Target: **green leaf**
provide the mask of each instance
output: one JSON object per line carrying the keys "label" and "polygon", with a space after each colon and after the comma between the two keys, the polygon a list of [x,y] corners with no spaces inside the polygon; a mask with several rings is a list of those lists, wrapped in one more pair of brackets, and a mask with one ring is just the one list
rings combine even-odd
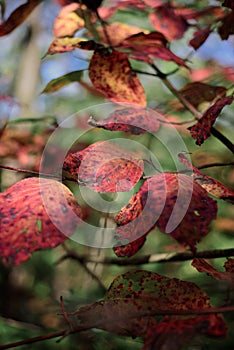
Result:
{"label": "green leaf", "polygon": [[79,81],[82,77],[83,73],[83,70],[81,70],[77,71],[71,72],[60,77],[52,80],[48,83],[42,92],[43,93],[50,93],[55,92],[68,85],[74,82],[75,82]]}

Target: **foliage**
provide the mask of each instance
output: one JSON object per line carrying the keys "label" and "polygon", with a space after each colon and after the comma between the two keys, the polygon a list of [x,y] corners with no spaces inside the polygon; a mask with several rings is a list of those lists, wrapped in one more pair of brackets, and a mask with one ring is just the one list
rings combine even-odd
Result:
{"label": "foliage", "polygon": [[[153,349],[182,349],[200,337],[222,337],[227,344],[232,321],[226,314],[234,311],[233,300],[234,260],[234,249],[224,250],[212,238],[220,224],[219,218],[234,221],[227,216],[232,210],[234,191],[230,188],[233,181],[233,162],[234,144],[222,132],[229,133],[227,113],[233,113],[233,67],[225,67],[203,60],[200,69],[195,52],[214,34],[225,41],[234,34],[234,2],[230,0],[214,5],[207,2],[185,6],[179,1],[144,0],[108,1],[82,1],[56,0],[60,7],[53,23],[53,40],[49,43],[44,60],[55,62],[59,56],[67,54],[84,57],[87,62],[86,68],[68,72],[51,80],[41,89],[43,98],[59,100],[63,90],[75,82],[91,99],[98,98],[102,103],[104,98],[114,103],[101,111],[96,107],[60,123],[57,115],[33,118],[22,115],[18,118],[10,119],[3,114],[0,132],[1,181],[0,206],[1,229],[0,234],[0,248],[3,294],[12,289],[8,277],[25,263],[32,277],[35,268],[35,294],[38,289],[43,297],[39,308],[45,308],[54,300],[50,276],[54,276],[55,265],[47,253],[51,253],[58,246],[61,265],[66,260],[73,260],[82,266],[99,287],[84,298],[84,306],[75,295],[69,306],[76,311],[67,312],[61,298],[62,315],[69,328],[11,344],[4,337],[0,350],[62,336],[68,343],[68,335],[74,334],[82,349],[112,348],[96,333],[98,329],[115,334],[113,348],[123,348],[122,337],[137,338],[132,348]],[[141,255],[150,248],[148,263],[155,262],[155,253],[166,250],[163,260],[166,267],[167,254],[181,262],[181,271],[185,270],[184,260],[192,260],[189,270],[194,281],[184,281],[176,277],[176,266],[161,273],[155,263],[154,271],[149,271],[146,263],[141,269],[126,271],[127,265],[142,265]],[[18,6],[5,18],[6,1],[0,2],[2,17],[0,36],[4,37],[21,25],[41,2],[32,0]],[[48,329],[62,328],[62,322],[53,309],[47,320],[23,318],[24,311],[20,313],[26,328],[37,322]],[[92,247],[104,248],[110,247],[117,258],[108,260],[93,257],[76,242]],[[225,306],[221,296],[196,285],[195,280],[205,281],[204,272],[226,293]],[[121,274],[117,269],[107,269],[105,283],[90,266],[93,261],[96,265],[107,262],[125,266]],[[0,102],[8,111],[15,106],[24,109],[13,97],[1,95]],[[29,177],[16,179],[11,183],[5,179],[5,172],[13,169]],[[203,258],[208,257],[226,257],[223,271]],[[125,199],[118,210],[111,204],[115,195]],[[231,238],[226,239],[225,233],[219,231],[219,242],[231,243]],[[35,254],[31,255],[36,249],[41,259],[34,267]],[[209,248],[203,257],[199,246]],[[10,336],[11,330],[2,319],[3,324]],[[60,282],[67,283],[66,271]],[[49,276],[45,276],[43,265],[47,266]],[[78,290],[81,285],[80,280],[73,286]],[[3,315],[10,316],[2,304]],[[209,174],[200,170],[211,167]],[[101,205],[109,202],[108,211]],[[87,204],[81,195],[87,194]],[[69,277],[78,272],[70,270]],[[41,6],[50,6],[48,1]],[[186,57],[192,49],[193,55]],[[187,119],[190,113],[194,119]],[[188,150],[192,151],[191,161]],[[134,18],[139,18],[133,26]],[[233,235],[233,227],[228,229]],[[157,102],[162,98],[163,105]]]}

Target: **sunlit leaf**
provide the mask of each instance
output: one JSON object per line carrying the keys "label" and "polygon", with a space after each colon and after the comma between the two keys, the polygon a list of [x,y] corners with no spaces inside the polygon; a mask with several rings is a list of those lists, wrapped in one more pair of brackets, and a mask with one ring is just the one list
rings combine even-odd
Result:
{"label": "sunlit leaf", "polygon": [[89,120],[89,124],[93,126],[101,128],[112,131],[120,131],[137,135],[145,133],[146,131],[150,132],[154,132],[158,130],[160,126],[160,121],[156,118],[155,113],[147,109],[128,107],[130,108],[118,109],[111,113],[109,117],[105,119],[97,121],[92,117]]}
{"label": "sunlit leaf", "polygon": [[79,44],[80,42],[84,42],[86,39],[82,38],[76,38],[65,37],[61,38],[55,38],[50,45],[48,50],[47,53],[47,54],[52,55],[58,53],[60,53],[72,51],[77,48],[81,48]]}
{"label": "sunlit leaf", "polygon": [[27,178],[16,183],[1,194],[0,216],[1,220],[0,247],[0,255],[4,264],[17,265],[26,261],[34,251],[49,248],[53,248],[65,241],[74,231],[79,222],[82,211],[75,198],[68,188],[56,180],[49,179]]}
{"label": "sunlit leaf", "polygon": [[196,243],[209,233],[209,223],[216,218],[217,206],[215,201],[209,198],[205,190],[190,177],[182,174],[164,173],[155,175],[146,181],[140,189],[120,211],[115,217],[115,221],[119,225],[116,229],[116,244],[114,248],[115,253],[119,256],[131,256],[133,251],[136,253],[136,248],[142,246],[142,237],[149,233],[156,225],[163,233],[168,233],[182,245],[190,247],[193,251],[196,250]]}
{"label": "sunlit leaf", "polygon": [[11,14],[8,19],[0,24],[0,37],[6,35],[10,33],[16,28],[23,23],[30,14],[34,9],[43,0],[28,0],[26,3],[20,6],[14,10]]}
{"label": "sunlit leaf", "polygon": [[206,273],[208,275],[218,280],[225,281],[229,283],[234,283],[234,259],[230,259],[225,263],[224,267],[226,267],[226,272],[223,272],[219,271],[211,265],[204,259],[198,258],[200,259],[197,258],[193,259],[192,266],[194,267],[200,272]]}
{"label": "sunlit leaf", "polygon": [[55,92],[68,85],[74,82],[78,82],[81,78],[83,74],[83,73],[82,69],[81,71],[77,71],[71,72],[60,77],[52,80],[49,82],[43,90],[42,93],[50,93]]}
{"label": "sunlit leaf", "polygon": [[84,21],[76,12],[76,11],[80,6],[79,4],[75,2],[63,7],[60,11],[54,22],[53,33],[55,37],[62,37],[71,36],[77,31],[85,26],[85,22]]}
{"label": "sunlit leaf", "polygon": [[106,96],[110,101],[116,102],[131,103],[145,107],[146,103],[146,98],[144,90],[134,71],[132,70],[126,54],[113,50],[111,52],[107,49],[101,49],[95,51],[90,63],[89,70],[89,76],[95,88]]}
{"label": "sunlit leaf", "polygon": [[174,40],[180,39],[183,35],[184,33],[187,29],[187,23],[185,19],[181,16],[175,13],[174,9],[173,9],[168,3],[158,7],[153,11],[155,12],[150,13],[149,18],[152,25],[156,30],[164,34],[165,36],[169,41]]}
{"label": "sunlit leaf", "polygon": [[188,128],[188,130],[190,130],[191,135],[195,140],[196,138],[196,143],[197,145],[201,145],[210,135],[210,130],[222,110],[226,105],[230,105],[233,101],[233,96],[227,96],[229,97],[224,97],[220,99],[216,102],[209,108],[206,111],[198,122],[194,125]]}
{"label": "sunlit leaf", "polygon": [[122,148],[117,144],[111,141],[99,141],[79,152],[69,154],[66,158],[64,164],[63,169],[67,172],[82,185],[86,186],[98,192],[122,192],[131,190],[139,180],[143,173],[143,161],[137,157],[135,153],[126,149]]}

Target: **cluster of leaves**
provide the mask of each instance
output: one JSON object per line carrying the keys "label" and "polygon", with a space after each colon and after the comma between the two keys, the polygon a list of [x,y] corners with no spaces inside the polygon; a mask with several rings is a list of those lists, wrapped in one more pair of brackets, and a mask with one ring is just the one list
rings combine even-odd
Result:
{"label": "cluster of leaves", "polygon": [[[232,104],[234,97],[226,87],[202,82],[190,82],[177,91],[168,78],[157,66],[158,61],[173,62],[177,67],[175,71],[191,69],[189,61],[176,55],[171,48],[171,42],[183,38],[195,21],[197,28],[188,44],[196,50],[201,46],[212,32],[216,31],[223,40],[233,34],[234,12],[234,1],[224,1],[221,6],[211,6],[199,9],[184,7],[175,3],[154,0],[134,1],[115,1],[110,7],[101,6],[102,1],[58,1],[62,7],[54,23],[54,39],[48,50],[47,56],[75,50],[84,50],[91,54],[88,70],[90,82],[94,88],[112,102],[125,104],[124,108],[120,106],[106,118],[97,121],[91,116],[88,122],[92,126],[113,132],[120,131],[128,136],[155,133],[159,130],[163,121],[147,108],[147,94],[132,65],[138,61],[153,69],[154,73],[195,117],[197,122],[188,128],[197,145],[202,145],[212,133],[218,135],[213,126],[225,106]],[[64,177],[97,192],[110,193],[131,191],[138,184],[138,190],[129,201],[113,218],[116,223],[114,252],[119,257],[132,257],[144,245],[147,234],[157,227],[162,232],[169,235],[196,254],[197,245],[210,231],[210,224],[217,216],[217,203],[211,196],[234,203],[234,191],[215,179],[204,174],[190,163],[185,154],[178,154],[180,162],[185,165],[184,173],[162,172],[143,180],[144,160],[141,154],[123,148],[110,141],[98,141],[79,151],[71,152],[66,156],[63,166]],[[73,313],[64,315],[77,331],[98,328],[121,335],[144,338],[144,349],[181,348],[199,334],[210,336],[225,336],[227,327],[222,316],[212,309],[208,295],[193,283],[168,278],[149,271],[138,270],[126,273],[115,278],[102,301],[82,307]],[[52,248],[64,242],[76,229],[84,215],[83,209],[67,186],[57,180],[31,177],[20,181],[1,193],[0,215],[1,221],[0,254],[4,265],[16,265],[25,262],[35,250]],[[0,26],[0,36],[8,34],[18,26],[40,2],[31,0],[17,8]],[[193,259],[193,266],[200,272],[204,272],[219,280],[233,284],[234,259],[228,259],[225,265],[226,272],[219,272],[203,259]],[[144,29],[114,20],[116,14],[129,8],[144,14],[148,24]],[[83,71],[74,71],[53,80],[44,88],[43,93],[52,93],[75,81],[82,83]],[[13,147],[11,132],[4,126],[1,141],[5,146],[7,141]],[[10,148],[2,146],[3,157],[11,155]],[[221,138],[225,145],[233,152],[233,145]],[[15,149],[21,141],[14,136]],[[42,150],[44,139],[37,148]],[[83,35],[79,38],[81,28]],[[200,106],[205,102],[205,107]]]}

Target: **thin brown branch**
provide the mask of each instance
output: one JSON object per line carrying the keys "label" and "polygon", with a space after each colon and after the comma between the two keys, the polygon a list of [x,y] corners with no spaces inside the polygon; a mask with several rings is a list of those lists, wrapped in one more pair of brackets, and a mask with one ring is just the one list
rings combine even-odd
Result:
{"label": "thin brown branch", "polygon": [[1,164],[0,165],[0,169],[4,169],[13,171],[18,172],[24,173],[30,175],[45,177],[57,179],[59,178],[55,175],[42,173],[35,171],[29,170],[18,168],[13,167]]}
{"label": "thin brown branch", "polygon": [[106,265],[117,265],[122,266],[135,265],[150,264],[155,263],[178,262],[186,261],[191,260],[195,258],[205,258],[210,259],[227,257],[234,256],[234,247],[229,249],[202,251],[194,253],[190,251],[181,252],[177,253],[163,253],[153,254],[142,256],[135,258],[122,258],[124,259],[107,257],[103,258],[95,258],[95,259],[88,255],[77,255],[76,251],[71,251],[67,254],[61,257],[58,263],[62,262],[63,260],[72,259],[81,261],[85,263],[90,262],[100,263]]}

